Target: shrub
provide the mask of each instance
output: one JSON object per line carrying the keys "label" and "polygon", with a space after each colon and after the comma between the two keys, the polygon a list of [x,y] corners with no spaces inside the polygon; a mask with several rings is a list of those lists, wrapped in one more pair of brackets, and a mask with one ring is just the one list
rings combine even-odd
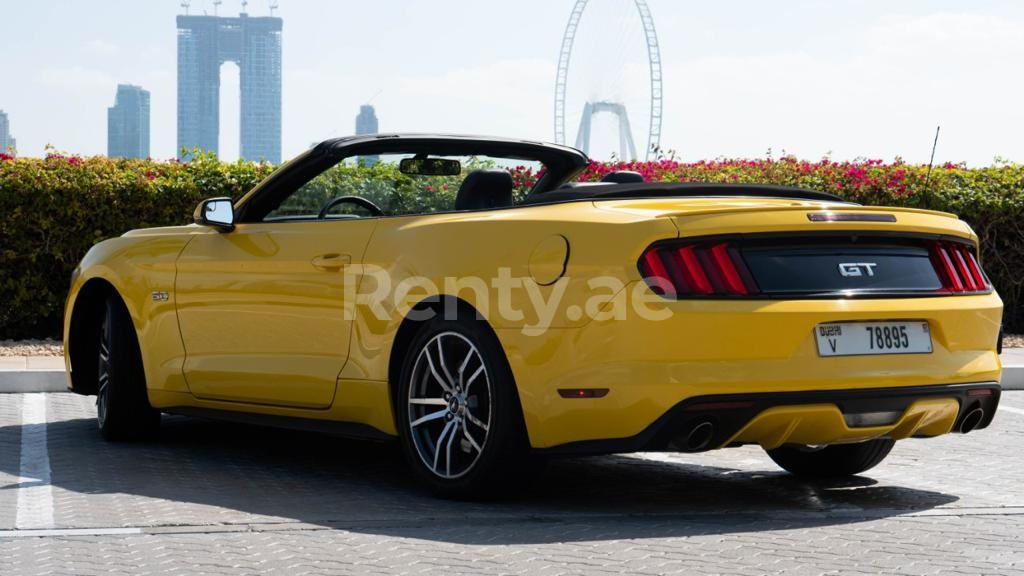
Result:
{"label": "shrub", "polygon": [[[60,335],[62,311],[71,271],[92,244],[134,228],[188,223],[195,205],[203,198],[217,196],[240,197],[274,168],[270,165],[241,162],[223,163],[208,155],[200,155],[188,163],[77,157],[51,154],[44,158],[13,158],[0,154],[0,277],[0,339]],[[1024,331],[1024,315],[1018,309],[1024,287],[1024,165],[1004,164],[974,169],[952,164],[935,167],[928,178],[926,166],[868,160],[836,163],[826,159],[814,163],[787,157],[779,159],[719,160],[684,163],[666,159],[649,162],[594,163],[579,177],[582,181],[597,180],[611,170],[636,170],[652,181],[770,183],[815,188],[867,204],[928,208],[956,213],[970,223],[980,236],[984,266],[1006,303],[1005,321],[1008,331]],[[415,185],[391,166],[377,165],[370,167],[348,167],[338,172],[370,179],[362,190],[397,212],[427,212],[450,207],[455,190],[452,183],[440,179]],[[524,168],[511,169],[518,197],[530,187],[538,175]],[[375,186],[391,182],[402,186]]]}
{"label": "shrub", "polygon": [[189,221],[194,208],[202,198],[214,196],[239,197],[272,170],[272,166],[249,163],[221,163],[211,156],[201,156],[188,163],[80,157],[51,154],[44,158],[0,159],[0,283],[0,338],[60,336],[64,302],[71,272],[88,249],[95,243],[134,228],[180,224]]}

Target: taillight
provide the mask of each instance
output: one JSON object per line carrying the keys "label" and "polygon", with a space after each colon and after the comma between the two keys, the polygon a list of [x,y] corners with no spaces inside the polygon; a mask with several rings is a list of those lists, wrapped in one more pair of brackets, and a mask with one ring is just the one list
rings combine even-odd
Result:
{"label": "taillight", "polygon": [[941,242],[935,242],[930,247],[932,263],[942,283],[941,292],[957,293],[986,292],[990,290],[990,285],[982,272],[973,251],[967,246],[959,243]]}
{"label": "taillight", "polygon": [[758,289],[739,252],[734,246],[726,242],[713,243],[685,244],[666,243],[653,246],[644,253],[639,262],[640,273],[656,293],[672,297],[707,296],[746,296],[758,293]]}

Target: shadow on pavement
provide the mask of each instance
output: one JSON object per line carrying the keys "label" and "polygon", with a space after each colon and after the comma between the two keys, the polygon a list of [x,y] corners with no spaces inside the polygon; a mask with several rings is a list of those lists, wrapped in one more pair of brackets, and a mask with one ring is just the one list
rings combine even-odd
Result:
{"label": "shadow on pavement", "polygon": [[[48,437],[53,487],[81,494],[84,505],[97,495],[107,495],[104,506],[125,507],[118,517],[136,526],[194,523],[196,505],[229,512],[227,522],[300,522],[358,532],[468,544],[509,544],[647,538],[790,529],[850,523],[927,510],[957,501],[956,495],[881,484],[863,476],[839,482],[806,482],[773,470],[765,457],[765,472],[614,456],[553,460],[532,486],[515,499],[493,502],[455,502],[436,499],[417,487],[396,445],[353,441],[316,434],[165,416],[159,440],[150,443],[112,444],[102,441],[91,418],[48,423]],[[5,472],[18,476],[17,457],[0,459]],[[0,429],[0,439],[18,433],[16,425]],[[224,522],[224,514],[210,513],[211,523]]]}

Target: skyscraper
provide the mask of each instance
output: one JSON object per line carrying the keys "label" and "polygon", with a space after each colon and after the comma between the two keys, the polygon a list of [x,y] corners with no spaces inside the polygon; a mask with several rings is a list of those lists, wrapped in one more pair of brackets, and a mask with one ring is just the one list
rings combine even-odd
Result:
{"label": "skyscraper", "polygon": [[114,106],[108,109],[108,136],[107,157],[148,158],[150,153],[150,93],[138,86],[123,84],[118,84]]}
{"label": "skyscraper", "polygon": [[[374,134],[378,134],[378,121],[374,107],[368,104],[366,105],[361,105],[359,114],[355,117],[355,135]],[[365,166],[371,166],[375,164],[379,161],[379,156],[374,155],[364,156],[359,157],[358,161]]]}
{"label": "skyscraper", "polygon": [[223,63],[230,61],[239,64],[241,85],[240,156],[252,160],[264,159],[275,164],[281,160],[281,41],[282,19],[275,17],[250,17],[244,12],[237,17],[177,15],[178,41],[178,63],[177,142],[179,150],[197,148],[206,151],[218,152],[220,68]]}
{"label": "skyscraper", "polygon": [[0,110],[0,153],[9,154],[16,150],[16,141],[10,134],[9,122],[7,114],[2,110]]}
{"label": "skyscraper", "polygon": [[360,105],[360,111],[355,120],[355,135],[374,134],[378,133],[378,121],[373,105]]}

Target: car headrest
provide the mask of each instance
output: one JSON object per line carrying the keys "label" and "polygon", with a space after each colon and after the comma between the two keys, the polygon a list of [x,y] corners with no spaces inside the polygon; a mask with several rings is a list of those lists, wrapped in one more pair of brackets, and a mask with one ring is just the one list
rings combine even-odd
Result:
{"label": "car headrest", "polygon": [[640,173],[633,171],[619,170],[607,174],[602,178],[602,182],[621,184],[632,183],[644,183],[645,181],[644,177]]}
{"label": "car headrest", "polygon": [[513,206],[513,180],[511,175],[508,171],[500,169],[484,169],[471,171],[463,181],[456,195],[455,210],[475,210]]}

